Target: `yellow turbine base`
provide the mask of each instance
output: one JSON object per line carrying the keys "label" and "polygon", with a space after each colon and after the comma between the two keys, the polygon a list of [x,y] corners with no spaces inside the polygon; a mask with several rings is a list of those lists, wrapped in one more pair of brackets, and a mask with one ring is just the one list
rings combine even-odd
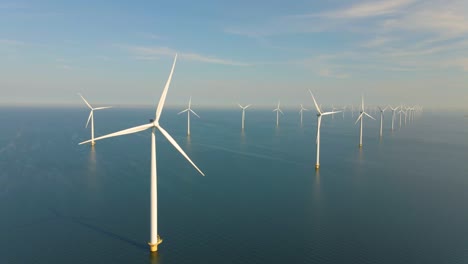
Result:
{"label": "yellow turbine base", "polygon": [[316,164],[315,167],[316,170],[319,169],[320,165],[318,164]]}
{"label": "yellow turbine base", "polygon": [[94,140],[92,143],[91,141],[91,146],[94,146],[95,144]]}
{"label": "yellow turbine base", "polygon": [[362,148],[362,144],[359,144],[359,148]]}
{"label": "yellow turbine base", "polygon": [[148,242],[148,244],[150,247],[150,251],[153,252],[157,252],[158,248],[158,245],[162,243],[163,241],[158,234],[158,239],[157,243],[153,243],[155,244]]}

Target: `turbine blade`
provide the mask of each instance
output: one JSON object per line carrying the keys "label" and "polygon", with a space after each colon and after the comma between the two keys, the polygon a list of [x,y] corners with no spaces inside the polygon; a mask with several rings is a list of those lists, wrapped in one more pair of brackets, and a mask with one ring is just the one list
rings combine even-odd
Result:
{"label": "turbine blade", "polygon": [[189,111],[191,112],[199,118],[201,117],[197,114],[191,109]]}
{"label": "turbine blade", "polygon": [[322,113],[323,116],[333,114],[343,112],[341,111],[331,111],[333,112],[328,112]]}
{"label": "turbine blade", "polygon": [[362,113],[366,115],[369,117],[374,120],[377,120],[365,112]]}
{"label": "turbine blade", "polygon": [[171,137],[169,133],[160,126],[158,125],[157,127],[160,131],[175,148],[191,163],[204,177],[205,175],[192,161],[182,149],[175,140]]}
{"label": "turbine blade", "polygon": [[189,108],[188,106],[189,110],[191,106],[191,97],[190,95],[189,104]]}
{"label": "turbine blade", "polygon": [[79,92],[78,94],[83,100],[90,109],[93,109],[91,106],[86,100]]}
{"label": "turbine blade", "polygon": [[[154,126],[153,123],[149,123],[151,124],[147,124],[131,128],[123,130],[106,135],[99,137],[98,137],[94,139],[95,141],[111,137],[119,136],[123,135],[130,134],[138,132],[145,130]],[[79,145],[91,142],[91,140],[89,140],[79,143]]]}
{"label": "turbine blade", "polygon": [[355,123],[356,125],[358,121],[362,118],[363,114],[364,113],[361,113]]}
{"label": "turbine blade", "polygon": [[189,110],[190,109],[186,109],[178,113],[179,114],[183,113]]}
{"label": "turbine blade", "polygon": [[281,109],[278,109],[280,113],[284,115],[284,114]]}
{"label": "turbine blade", "polygon": [[109,106],[105,107],[101,107],[95,108],[92,110],[100,110],[105,109],[112,108],[112,106]]}
{"label": "turbine blade", "polygon": [[244,107],[238,103],[238,106],[243,109],[244,109]]}
{"label": "turbine blade", "polygon": [[243,109],[246,109],[252,105],[250,104],[244,107],[246,108]]}
{"label": "turbine blade", "polygon": [[86,124],[85,128],[87,128],[90,120],[93,114],[93,110],[91,110]]}
{"label": "turbine blade", "polygon": [[169,87],[172,79],[173,74],[177,59],[177,55],[176,53],[174,60],[170,73],[162,94],[157,107],[156,113],[155,122],[158,123],[164,105],[168,90]]}
{"label": "turbine blade", "polygon": [[310,89],[309,90],[309,91],[311,95],[314,102],[314,104],[316,108],[317,112],[321,114],[322,113],[315,99],[313,94],[312,93]]}

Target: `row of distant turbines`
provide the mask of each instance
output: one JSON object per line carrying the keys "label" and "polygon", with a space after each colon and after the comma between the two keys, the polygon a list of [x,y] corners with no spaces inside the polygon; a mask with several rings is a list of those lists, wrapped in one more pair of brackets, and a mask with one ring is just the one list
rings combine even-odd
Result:
{"label": "row of distant turbines", "polygon": [[[89,143],[94,147],[95,141],[107,138],[125,135],[140,132],[151,128],[151,179],[150,184],[151,194],[150,205],[151,203],[150,222],[150,239],[149,244],[151,252],[156,252],[162,240],[158,234],[157,218],[157,181],[156,158],[156,130],[159,130],[163,135],[188,161],[198,172],[204,176],[204,174],[195,164],[166,130],[160,126],[159,122],[169,87],[171,82],[177,59],[176,53],[174,60],[169,76],[156,109],[155,118],[151,119],[149,123],[94,138],[94,111],[110,108],[110,106],[93,108],[80,93],[80,96],[89,108],[90,112],[86,125],[87,128],[91,121],[91,139],[80,143],[81,144]],[[325,113],[317,103],[314,96],[309,89],[317,112],[317,137],[316,141],[317,147],[317,154],[316,169],[319,168],[320,140],[320,128],[322,116],[333,115],[342,111],[332,107],[332,111]],[[393,124],[396,110],[400,109],[400,128],[402,123],[402,114],[405,114],[405,123],[407,115],[412,120],[416,111],[422,111],[421,107],[404,108],[401,106],[393,108],[389,106],[392,111],[392,131],[394,127]],[[361,121],[360,132],[360,141],[359,146],[362,147],[362,137],[363,117],[367,116],[375,120],[371,115],[365,112],[364,101],[362,97],[360,110],[360,114],[356,122]],[[190,135],[190,115],[193,114],[198,117],[201,117],[193,111],[191,107],[192,100],[190,97],[188,108],[178,113],[179,114],[187,112],[187,134]],[[280,100],[277,106],[273,111],[276,112],[276,125],[279,126],[279,115],[284,113],[280,108]],[[245,129],[245,110],[252,105],[243,106],[239,104],[239,106],[242,110],[242,129]],[[381,118],[380,135],[382,135],[382,126],[383,114],[387,107],[383,108],[378,107],[381,113]],[[300,112],[301,126],[303,122],[303,112],[308,110],[301,105]],[[354,110],[352,105],[352,112],[352,116]]]}

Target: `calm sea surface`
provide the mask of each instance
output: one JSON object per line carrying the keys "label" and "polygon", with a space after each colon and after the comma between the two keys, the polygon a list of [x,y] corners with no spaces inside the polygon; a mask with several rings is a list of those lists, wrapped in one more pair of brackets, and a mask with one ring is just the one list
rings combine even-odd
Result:
{"label": "calm sea surface", "polygon": [[[203,178],[158,132],[157,143],[159,233],[164,240],[156,257],[149,254],[147,243],[149,239],[150,177],[150,131],[98,141],[94,148],[77,143],[90,138],[90,130],[84,128],[88,114],[87,109],[40,109],[0,108],[0,263],[314,263],[468,263],[468,119],[461,113],[425,112],[409,124],[390,132],[390,113],[386,113],[384,136],[379,141],[378,133],[379,121],[364,120],[364,149],[358,149],[359,129],[349,113],[324,118],[322,123],[321,168],[319,173],[314,172],[315,154],[316,117],[310,111],[305,114],[302,129],[297,111],[284,111],[279,128],[275,127],[275,113],[265,110],[247,109],[245,133],[240,130],[241,111],[199,110],[200,119],[192,117],[192,136],[186,137],[186,115],[176,115],[176,109],[164,110],[160,123],[175,139],[207,176]],[[147,123],[154,115],[154,109],[109,109],[95,113],[96,136]]]}

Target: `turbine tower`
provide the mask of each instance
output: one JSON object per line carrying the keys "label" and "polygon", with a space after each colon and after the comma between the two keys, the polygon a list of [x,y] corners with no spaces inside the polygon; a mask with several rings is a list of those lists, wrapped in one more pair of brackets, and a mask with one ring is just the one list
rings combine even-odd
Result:
{"label": "turbine tower", "polygon": [[244,130],[245,113],[245,109],[246,109],[251,106],[250,104],[246,106],[245,107],[239,104],[238,104],[239,106],[242,110],[242,130]]}
{"label": "turbine tower", "polygon": [[360,114],[358,118],[355,123],[356,125],[359,120],[360,120],[360,138],[359,147],[362,148],[362,137],[363,123],[363,119],[364,115],[366,115],[371,118],[375,120],[375,118],[374,118],[364,111],[364,100],[362,96],[361,98],[362,100],[361,105],[361,109]]}
{"label": "turbine tower", "polygon": [[383,121],[384,113],[387,108],[388,107],[386,107],[382,109],[379,105],[378,107],[380,111],[380,137],[382,137],[383,123]]}
{"label": "turbine tower", "polygon": [[[157,107],[156,111],[155,118],[150,120],[150,123],[123,130],[103,136],[97,138],[94,140],[99,140],[111,137],[120,136],[135,133],[149,129],[151,129],[151,183],[150,181],[151,189],[151,214],[150,212],[151,234],[149,244],[151,252],[157,252],[158,246],[162,241],[158,234],[157,227],[157,192],[156,149],[156,142],[155,133],[158,129],[164,136],[192,165],[198,172],[204,176],[203,172],[197,167],[167,131],[160,126],[159,122],[168,90],[171,81],[177,58],[177,54],[176,54],[169,77],[167,81]],[[90,140],[80,143],[80,145],[91,141]]]}
{"label": "turbine tower", "polygon": [[394,130],[394,126],[395,112],[399,107],[400,106],[398,106],[394,108],[391,106],[389,106],[392,112],[392,128],[391,126],[392,131]]}
{"label": "turbine tower", "polygon": [[105,107],[101,107],[93,108],[85,99],[81,94],[78,94],[83,100],[85,103],[90,109],[91,110],[85,127],[87,128],[88,125],[91,119],[91,146],[93,146],[95,145],[94,132],[94,111],[96,110],[100,110],[104,109],[111,108],[111,106]]}
{"label": "turbine tower", "polygon": [[316,142],[317,148],[316,163],[315,168],[319,170],[320,164],[320,129],[322,116],[331,115],[341,112],[342,111],[338,111],[334,112],[333,111],[329,112],[323,112],[317,103],[311,91],[309,90],[310,93],[314,102],[317,112],[317,135]]}
{"label": "turbine tower", "polygon": [[199,118],[200,118],[200,116],[194,112],[191,108],[191,96],[189,100],[188,108],[178,113],[179,114],[183,114],[181,113],[187,112],[187,135],[190,136],[190,113],[192,113]]}
{"label": "turbine tower", "polygon": [[301,108],[299,112],[300,114],[301,126],[302,128],[303,122],[303,113],[304,111],[308,111],[308,109],[304,108],[302,104],[300,104]]}
{"label": "turbine tower", "polygon": [[283,114],[283,115],[285,114],[281,111],[280,106],[280,102],[279,100],[277,108],[272,110],[274,111],[272,112],[277,112],[276,125],[278,128],[279,124],[279,113]]}

